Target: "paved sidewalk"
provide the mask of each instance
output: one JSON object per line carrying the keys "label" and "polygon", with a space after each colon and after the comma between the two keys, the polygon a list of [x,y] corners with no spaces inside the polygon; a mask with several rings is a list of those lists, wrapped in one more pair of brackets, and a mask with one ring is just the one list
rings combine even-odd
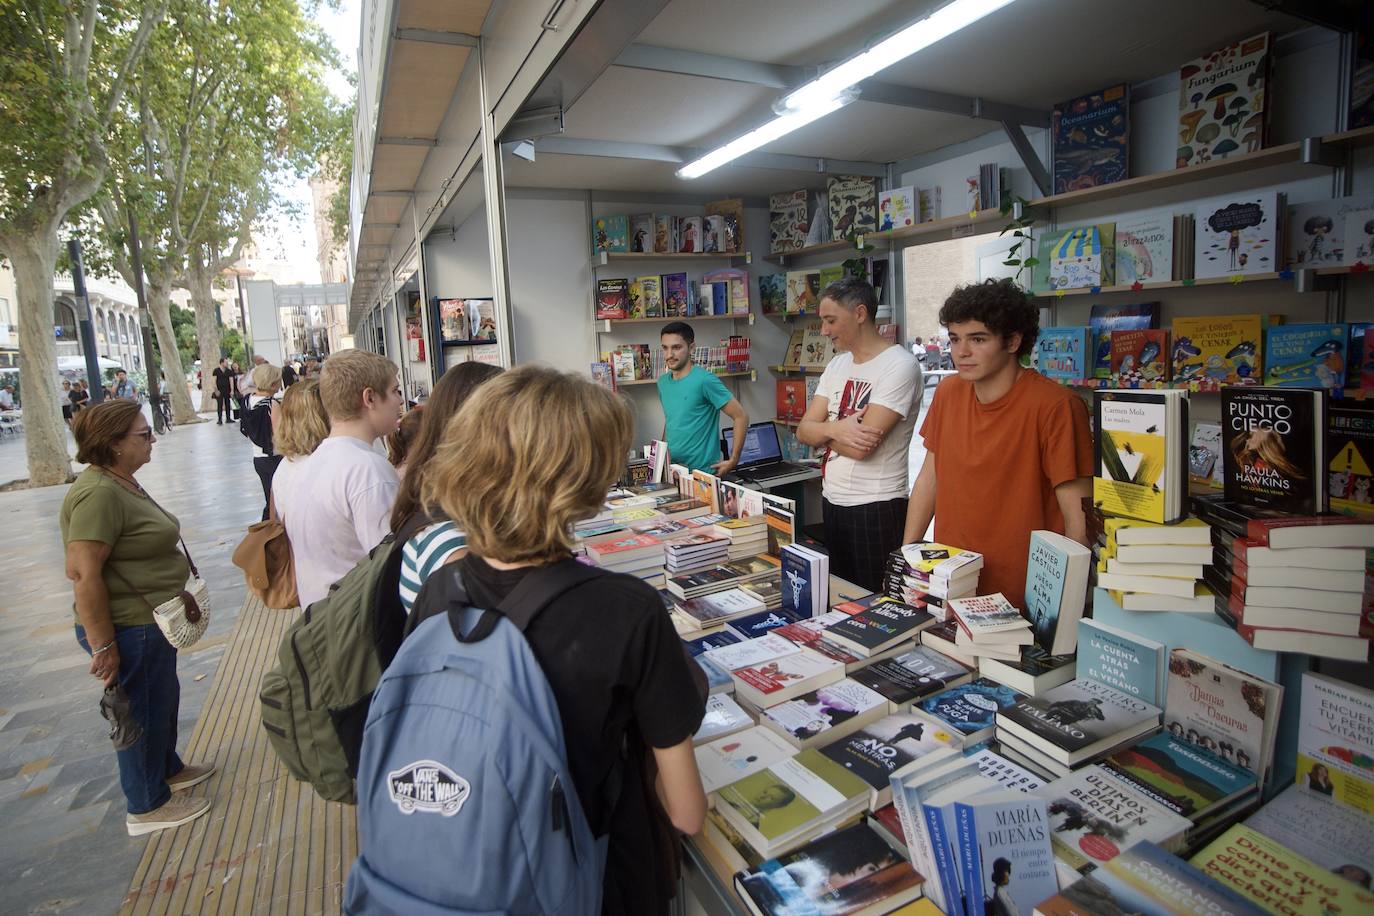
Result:
{"label": "paved sidewalk", "polygon": [[[120,907],[148,838],[129,838],[124,828],[125,809],[106,727],[98,712],[99,684],[87,674],[88,657],[78,648],[72,632],[71,589],[65,575],[57,518],[67,486],[0,493],[0,825],[0,882],[5,887],[4,913],[112,913]],[[178,746],[185,748],[245,596],[241,573],[230,563],[230,554],[248,525],[261,516],[262,496],[248,441],[233,427],[212,422],[177,428],[155,444],[153,461],[139,473],[139,480],[166,509],[178,517],[189,548],[210,587],[214,612],[209,632],[195,648],[182,654],[178,665],[182,692]],[[0,463],[20,462],[19,472],[0,476],[24,477],[22,442],[0,446]]]}

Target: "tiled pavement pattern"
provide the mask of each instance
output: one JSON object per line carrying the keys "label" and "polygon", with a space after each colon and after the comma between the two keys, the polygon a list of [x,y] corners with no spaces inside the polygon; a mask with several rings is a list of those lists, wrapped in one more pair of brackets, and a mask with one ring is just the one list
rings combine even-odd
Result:
{"label": "tiled pavement pattern", "polygon": [[[105,722],[98,716],[99,685],[87,672],[88,659],[73,639],[70,584],[65,577],[57,518],[67,486],[0,493],[0,826],[0,881],[3,913],[112,913],[120,907],[148,837],[129,838],[124,828],[125,809]],[[197,646],[182,654],[178,666],[182,692],[178,747],[184,748],[206,697],[245,594],[241,573],[230,562],[230,554],[249,524],[261,517],[261,487],[251,464],[252,448],[234,425],[221,427],[212,422],[178,428],[155,444],[153,461],[139,473],[139,480],[164,507],[179,518],[189,548],[210,587],[214,612],[209,631]],[[23,441],[0,441],[0,479],[23,477]]]}

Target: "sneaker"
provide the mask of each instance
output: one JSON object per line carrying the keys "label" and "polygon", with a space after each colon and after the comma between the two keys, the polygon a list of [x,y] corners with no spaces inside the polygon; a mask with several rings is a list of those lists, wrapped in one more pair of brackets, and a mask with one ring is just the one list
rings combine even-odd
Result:
{"label": "sneaker", "polygon": [[211,763],[206,765],[192,764],[187,764],[175,775],[165,780],[173,792],[184,790],[204,782],[217,772],[216,766]]}
{"label": "sneaker", "polygon": [[174,796],[159,808],[143,814],[130,814],[126,816],[126,826],[130,836],[137,836],[168,828],[173,828],[187,823],[207,813],[211,807],[211,799],[207,797]]}

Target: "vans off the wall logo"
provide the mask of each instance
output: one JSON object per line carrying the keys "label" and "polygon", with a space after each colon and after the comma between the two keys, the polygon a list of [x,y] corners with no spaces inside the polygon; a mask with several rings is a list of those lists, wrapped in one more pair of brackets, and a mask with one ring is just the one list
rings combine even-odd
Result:
{"label": "vans off the wall logo", "polygon": [[390,797],[402,813],[408,815],[417,811],[439,813],[446,817],[456,815],[471,793],[469,782],[441,764],[429,759],[415,762],[388,774],[388,786]]}

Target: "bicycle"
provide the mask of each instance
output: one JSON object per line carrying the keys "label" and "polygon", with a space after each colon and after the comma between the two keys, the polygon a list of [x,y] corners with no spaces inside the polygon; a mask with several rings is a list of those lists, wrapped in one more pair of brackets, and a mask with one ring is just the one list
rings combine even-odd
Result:
{"label": "bicycle", "polygon": [[155,399],[153,413],[155,432],[160,435],[165,435],[171,431],[173,427],[170,399],[165,395]]}

